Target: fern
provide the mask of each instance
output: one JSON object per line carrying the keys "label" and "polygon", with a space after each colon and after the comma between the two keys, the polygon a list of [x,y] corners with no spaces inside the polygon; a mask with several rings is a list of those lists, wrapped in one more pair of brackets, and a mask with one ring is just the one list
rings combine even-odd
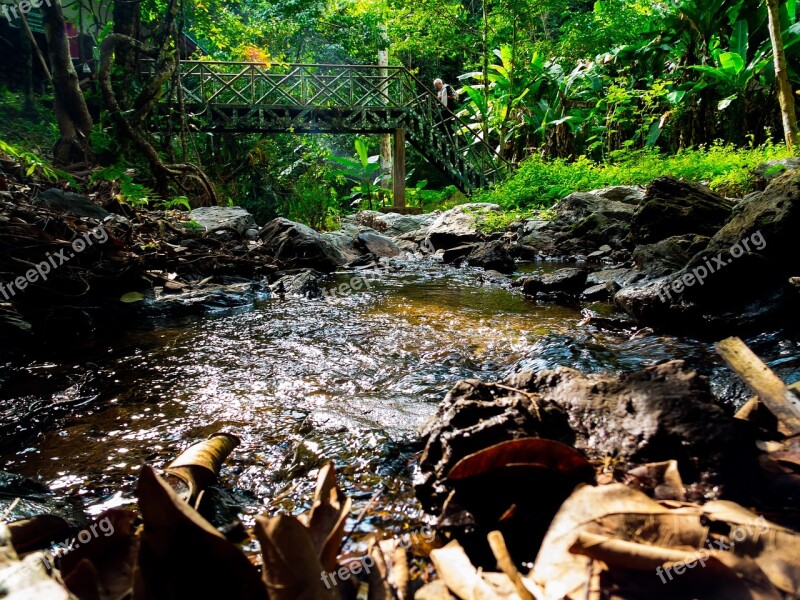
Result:
{"label": "fern", "polygon": [[95,172],[92,176],[92,181],[100,180],[119,184],[120,190],[117,199],[133,207],[147,206],[151,200],[155,201],[159,199],[158,195],[150,188],[142,184],[134,182],[131,176],[126,168],[119,164],[115,164]]}
{"label": "fern", "polygon": [[29,177],[34,175],[52,181],[57,181],[61,178],[69,181],[74,184],[74,179],[64,172],[55,169],[42,158],[35,153],[16,147],[0,139],[0,151],[15,159],[17,159],[25,170],[26,176]]}

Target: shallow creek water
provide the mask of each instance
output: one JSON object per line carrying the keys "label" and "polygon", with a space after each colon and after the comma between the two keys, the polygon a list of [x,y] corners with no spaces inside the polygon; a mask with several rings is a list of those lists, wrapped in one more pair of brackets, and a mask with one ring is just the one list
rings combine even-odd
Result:
{"label": "shallow creek water", "polygon": [[[487,283],[480,271],[451,268],[430,262],[399,263],[365,289],[334,299],[266,299],[249,307],[152,325],[83,347],[70,347],[44,357],[22,358],[0,367],[0,408],[28,403],[87,399],[56,420],[35,421],[5,440],[0,450],[0,469],[39,479],[61,494],[76,499],[91,513],[133,502],[137,474],[143,463],[164,467],[189,444],[217,431],[233,432],[242,440],[220,476],[242,505],[245,521],[262,512],[297,512],[307,507],[317,467],[333,458],[357,510],[364,508],[378,490],[383,490],[358,529],[407,527],[420,517],[411,485],[417,429],[432,415],[452,384],[463,377],[496,380],[517,370],[570,366],[587,372],[631,370],[678,357],[710,376],[715,393],[732,405],[741,403],[748,393],[716,358],[711,342],[657,335],[631,339],[631,332],[605,332],[580,324],[580,308],[534,301],[509,288]],[[747,340],[787,381],[800,380],[800,335],[783,333],[768,333]],[[556,265],[538,264],[524,270],[548,270]],[[592,309],[611,314],[611,306],[592,305]],[[353,273],[341,274],[337,281],[347,281]]]}

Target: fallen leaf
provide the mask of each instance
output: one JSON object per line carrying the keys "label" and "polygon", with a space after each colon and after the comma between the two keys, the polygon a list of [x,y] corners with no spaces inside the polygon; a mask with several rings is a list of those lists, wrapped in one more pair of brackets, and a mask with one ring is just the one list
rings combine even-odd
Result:
{"label": "fallen leaf", "polygon": [[169,600],[181,598],[233,598],[245,600],[268,600],[267,591],[256,570],[241,551],[232,544],[194,509],[176,495],[167,483],[149,465],[142,468],[137,490],[138,502],[144,524],[141,533],[137,568],[134,579],[134,600]]}
{"label": "fallen leaf", "polygon": [[307,518],[307,522],[320,562],[328,572],[336,569],[336,561],[341,543],[347,518],[350,511],[352,502],[337,485],[333,463],[327,463],[319,472],[314,502]]}
{"label": "fallen leaf", "polygon": [[205,440],[189,447],[165,469],[165,472],[178,478],[187,485],[188,491],[185,495],[185,499],[190,505],[197,507],[199,494],[208,486],[216,482],[218,474],[224,462],[240,442],[239,438],[231,434],[225,433],[216,433]]}
{"label": "fallen leaf", "polygon": [[[263,557],[263,579],[269,592],[269,600],[339,600],[338,588],[335,583],[326,585],[323,581],[327,573],[320,562],[310,531],[296,518],[288,515],[282,515],[274,517],[257,517],[255,532],[260,543]],[[227,597],[235,597],[231,593]]]}

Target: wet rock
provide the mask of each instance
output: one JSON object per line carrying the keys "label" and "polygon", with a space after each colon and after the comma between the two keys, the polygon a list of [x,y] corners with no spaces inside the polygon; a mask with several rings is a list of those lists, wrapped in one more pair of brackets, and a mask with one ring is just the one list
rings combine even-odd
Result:
{"label": "wet rock", "polygon": [[236,231],[241,237],[249,230],[257,230],[258,226],[253,217],[249,212],[242,208],[238,207],[203,207],[192,210],[189,215],[190,219],[204,227],[206,231],[211,232],[221,229],[226,229]]}
{"label": "wet rock", "polygon": [[146,298],[142,303],[132,305],[140,310],[147,317],[178,317],[247,306],[260,299],[269,297],[269,292],[260,283],[249,281],[224,285],[210,285],[176,294],[160,288],[155,288],[153,297]]}
{"label": "wet rock", "polygon": [[611,298],[618,288],[614,290],[614,283],[612,282],[602,284],[598,284],[585,289],[581,295],[581,298],[588,301],[602,301]]}
{"label": "wet rock", "polygon": [[500,442],[527,437],[545,436],[569,444],[574,443],[574,437],[568,425],[566,412],[551,404],[543,407],[534,407],[529,396],[475,380],[465,380],[457,383],[447,394],[434,417],[423,427],[421,435],[425,444],[415,485],[416,495],[428,512],[438,514],[451,490],[446,478],[447,474],[458,461],[468,455]]}
{"label": "wet rock", "polygon": [[[4,521],[9,522],[26,519],[40,515],[50,515],[64,519],[70,527],[82,527],[88,521],[81,511],[66,500],[58,497],[46,486],[41,482],[8,472],[0,471],[0,514],[4,514]],[[13,509],[9,511],[16,498],[18,500]]]}
{"label": "wet rock", "polygon": [[554,255],[589,254],[606,244],[613,249],[627,248],[627,239],[630,232],[630,222],[635,209],[634,205],[629,202],[612,199],[621,195],[610,193],[610,198],[596,193],[573,193],[561,200],[554,208],[556,215],[551,221],[526,222],[525,231],[529,231],[520,240],[521,244],[535,248],[545,254]]}
{"label": "wet rock", "polygon": [[620,467],[672,459],[677,459],[686,484],[700,482],[708,492],[717,483],[734,487],[752,485],[749,476],[756,470],[755,451],[748,428],[715,404],[707,380],[690,369],[681,361],[672,361],[629,374],[584,374],[575,370],[561,367],[536,373],[525,371],[509,377],[499,386],[471,380],[458,382],[444,399],[436,415],[422,430],[425,445],[415,486],[418,497],[429,512],[438,513],[451,489],[446,477],[451,468],[465,456],[499,442],[526,437],[544,437],[573,446],[597,462],[613,457]]}
{"label": "wet rock", "polygon": [[356,244],[360,246],[364,252],[370,253],[380,258],[390,258],[398,256],[402,253],[401,249],[389,238],[376,233],[362,232],[356,236]]}
{"label": "wet rock", "polygon": [[642,278],[642,275],[628,268],[613,268],[598,271],[588,274],[586,284],[591,286],[613,282],[622,287]]}
{"label": "wet rock", "polygon": [[472,251],[480,246],[477,244],[467,244],[446,249],[442,253],[442,261],[446,264],[455,264],[464,259],[473,252]]}
{"label": "wet rock", "polygon": [[633,252],[633,260],[637,269],[644,272],[653,277],[661,277],[681,269],[688,261],[690,257],[679,242],[681,237],[666,239],[653,244],[645,244],[636,247]]}
{"label": "wet rock", "polygon": [[516,265],[506,249],[504,243],[498,240],[485,244],[480,245],[473,249],[467,258],[467,262],[470,266],[497,271],[503,273],[513,273],[516,269]]}
{"label": "wet rock", "polygon": [[45,206],[52,210],[66,213],[75,217],[93,218],[101,221],[111,214],[103,208],[84,196],[70,192],[65,192],[56,188],[52,188],[39,193],[33,201],[36,204]]}
{"label": "wet rock", "polygon": [[532,276],[520,278],[522,285],[522,292],[529,295],[534,295],[538,293],[549,294],[570,294],[575,295],[579,294],[584,290],[587,279],[587,273],[585,270],[576,268],[564,268],[549,274]]}
{"label": "wet rock", "polygon": [[439,215],[428,229],[425,241],[431,247],[436,250],[450,248],[468,243],[478,242],[481,236],[478,231],[478,227],[487,214],[500,212],[501,208],[497,204],[483,203],[473,203],[458,206]]}
{"label": "wet rock", "polygon": [[354,236],[340,231],[321,233],[321,237],[331,243],[332,246],[350,263],[357,260],[361,257],[362,253],[361,246],[357,244]]}
{"label": "wet rock", "polygon": [[613,250],[610,245],[603,245],[596,251],[591,253],[587,255],[587,260],[591,262],[597,262],[602,259],[610,256]]}
{"label": "wet rock", "polygon": [[759,182],[762,184],[761,187],[765,186],[788,171],[800,169],[800,158],[796,157],[790,157],[788,158],[780,159],[768,161],[757,166],[753,172]]}
{"label": "wet rock", "polygon": [[280,261],[289,268],[312,268],[324,272],[330,272],[346,264],[349,260],[328,239],[309,227],[283,218],[277,218],[265,225],[260,234],[260,238],[266,248],[272,256]]}
{"label": "wet rock", "polygon": [[326,275],[312,269],[305,269],[295,273],[288,273],[282,276],[276,281],[270,285],[270,289],[274,295],[282,296],[286,295],[295,296],[301,296],[307,298],[318,298],[323,296],[322,286]]}
{"label": "wet rock", "polygon": [[655,243],[670,237],[688,234],[713,235],[730,216],[734,203],[712,192],[704,186],[681,181],[671,176],[656,178],[647,188],[644,198],[633,216],[631,233],[634,240],[639,244]]}

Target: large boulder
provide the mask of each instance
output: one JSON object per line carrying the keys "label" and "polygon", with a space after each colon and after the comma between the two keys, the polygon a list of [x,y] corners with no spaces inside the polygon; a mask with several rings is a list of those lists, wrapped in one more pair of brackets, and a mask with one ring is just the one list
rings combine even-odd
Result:
{"label": "large boulder", "polygon": [[734,205],[732,201],[725,199],[702,185],[682,181],[670,176],[664,176],[656,179],[648,186],[643,199],[633,216],[631,233],[634,240],[639,244],[648,244],[657,242],[673,236],[688,234],[714,235],[730,216]]}
{"label": "large boulder", "polygon": [[798,272],[796,259],[797,233],[800,229],[800,177],[793,173],[788,173],[773,182],[764,192],[749,196],[747,201],[738,205],[727,223],[711,238],[706,248],[694,255],[682,269],[656,280],[637,284],[621,290],[614,298],[618,306],[640,321],[672,329],[679,328],[727,332],[734,329],[757,328],[772,320],[778,323],[797,303],[797,289],[788,282]]}
{"label": "large boulder", "polygon": [[359,244],[357,244],[355,237],[342,231],[335,231],[321,234],[322,239],[330,242],[348,263],[352,262],[358,259],[362,256],[362,250]]}
{"label": "large boulder", "polygon": [[323,272],[330,272],[349,263],[348,258],[334,246],[332,242],[308,226],[290,221],[284,218],[276,218],[265,225],[259,236],[268,252],[276,259],[280,261],[288,268],[311,268]]}
{"label": "large boulder", "polygon": [[428,511],[439,512],[452,488],[446,476],[459,460],[470,454],[499,442],[526,437],[543,437],[573,446],[598,463],[613,456],[619,469],[656,461],[677,460],[685,483],[702,482],[708,492],[715,483],[747,485],[746,474],[755,468],[755,446],[748,443],[747,427],[715,404],[707,380],[690,369],[681,361],[672,361],[629,374],[584,374],[572,369],[561,367],[536,373],[525,371],[508,377],[500,386],[472,380],[458,382],[446,396],[437,413],[422,431],[425,447],[420,460],[420,474],[415,482],[416,494]]}
{"label": "large boulder", "polygon": [[481,237],[479,227],[488,214],[501,212],[501,208],[497,204],[483,203],[473,203],[458,206],[439,215],[429,227],[424,244],[434,250],[446,249],[478,241]]}
{"label": "large boulder", "polygon": [[426,229],[436,220],[438,214],[432,213],[417,215],[403,215],[396,213],[382,213],[375,211],[366,210],[356,213],[351,220],[353,224],[368,227],[389,236],[397,236]]}
{"label": "large boulder", "polygon": [[82,218],[90,218],[102,221],[111,214],[88,198],[79,194],[69,192],[65,192],[56,188],[52,188],[41,192],[34,198],[34,203],[48,208],[57,212],[63,212],[72,216]]}
{"label": "large boulder", "polygon": [[581,293],[586,287],[587,275],[587,270],[576,268],[564,268],[548,274],[527,276],[521,278],[517,281],[522,287],[522,292],[529,295],[544,294],[548,295],[555,294],[561,294],[576,295]]}
{"label": "large boulder", "polygon": [[467,258],[467,264],[474,267],[478,267],[488,270],[492,270],[507,274],[512,273],[516,270],[516,266],[515,262],[506,249],[503,242],[498,240],[488,243],[479,245],[471,251]]}
{"label": "large boulder", "polygon": [[584,193],[573,193],[564,198],[554,206],[555,216],[552,220],[528,220],[523,227],[523,233],[520,243],[533,248],[544,254],[555,255],[586,254],[594,252],[604,245],[608,245],[614,250],[626,248],[630,229],[630,224],[635,208],[634,201],[639,198],[641,192],[627,187],[624,194],[618,187],[610,189]]}
{"label": "large boulder", "polygon": [[240,235],[244,235],[248,230],[259,229],[252,215],[244,209],[239,207],[201,207],[191,211],[189,215],[190,219],[198,223],[208,232],[212,232],[222,229],[234,230]]}
{"label": "large boulder", "polygon": [[757,183],[761,183],[763,187],[788,171],[800,169],[800,158],[796,157],[790,157],[788,158],[772,160],[761,164],[755,168],[753,172],[757,179]]}
{"label": "large boulder", "polygon": [[364,252],[372,254],[379,258],[390,258],[398,256],[402,253],[401,249],[388,237],[372,232],[361,232],[356,237],[356,244],[362,248]]}
{"label": "large boulder", "polygon": [[652,277],[660,277],[674,272],[681,269],[688,261],[690,256],[680,242],[684,239],[677,236],[651,244],[644,244],[636,247],[633,252],[633,260],[637,270],[645,272]]}

